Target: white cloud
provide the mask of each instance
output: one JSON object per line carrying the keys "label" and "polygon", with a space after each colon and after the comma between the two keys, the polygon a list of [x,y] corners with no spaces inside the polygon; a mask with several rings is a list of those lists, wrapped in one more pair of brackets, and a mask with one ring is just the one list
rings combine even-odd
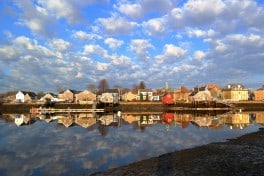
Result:
{"label": "white cloud", "polygon": [[96,68],[100,71],[106,71],[108,68],[108,64],[106,63],[102,63],[98,62],[96,66]]}
{"label": "white cloud", "polygon": [[163,18],[158,18],[154,19],[150,19],[149,21],[143,23],[144,30],[145,30],[148,35],[153,36],[158,36],[163,35],[166,29],[166,23],[165,23]]}
{"label": "white cloud", "polygon": [[107,50],[103,49],[101,46],[97,45],[85,45],[84,48],[83,54],[86,55],[94,55],[92,54],[102,56],[106,58],[108,57]]}
{"label": "white cloud", "polygon": [[148,40],[142,39],[135,39],[133,40],[132,40],[130,45],[130,49],[136,53],[137,57],[138,58],[143,59],[141,60],[145,61],[149,59],[149,54],[148,50],[154,47],[152,45]]}
{"label": "white cloud", "polygon": [[92,33],[88,33],[84,31],[74,31],[73,33],[73,37],[77,38],[77,39],[85,41],[86,40],[93,40],[102,39],[102,37],[96,34]]}
{"label": "white cloud", "polygon": [[113,49],[117,49],[118,48],[125,43],[121,40],[119,40],[112,38],[106,38],[104,41],[104,43],[108,45],[109,47],[109,48]]}
{"label": "white cloud", "polygon": [[119,11],[124,14],[132,18],[137,18],[142,17],[144,12],[140,4],[120,4],[118,8]]}
{"label": "white cloud", "polygon": [[4,47],[0,47],[0,54],[1,58],[5,59],[3,60],[16,59],[17,55],[18,57],[17,53],[18,54],[15,48],[11,46],[2,46]]}
{"label": "white cloud", "polygon": [[137,1],[134,3],[126,2],[122,2],[122,1],[116,5],[117,10],[123,14],[131,18],[142,18],[148,14],[149,14],[153,12],[157,12],[161,14],[164,14],[170,10],[175,4],[174,0],[139,0],[141,1]]}
{"label": "white cloud", "polygon": [[202,37],[207,38],[207,37],[211,38],[215,36],[216,36],[216,32],[212,29],[206,30],[202,30],[195,28],[197,29],[189,28],[187,30],[187,35],[190,37]]}
{"label": "white cloud", "polygon": [[165,62],[169,63],[173,63],[177,61],[176,59],[178,59],[182,57],[186,54],[187,51],[180,47],[178,47],[172,44],[167,44],[164,46],[163,53],[164,54],[156,56],[156,59],[157,63],[165,63]]}
{"label": "white cloud", "polygon": [[185,14],[189,24],[201,25],[208,24],[212,23],[223,11],[225,7],[225,4],[221,1],[223,0],[212,0],[208,1],[200,0],[190,0],[185,4],[184,5],[184,14]]}
{"label": "white cloud", "polygon": [[67,50],[70,46],[70,43],[62,39],[54,39],[51,41],[51,45],[59,51],[63,51]]}
{"label": "white cloud", "polygon": [[198,50],[199,51],[195,51],[194,56],[193,54],[194,59],[200,60],[206,57],[206,53],[202,51]]}
{"label": "white cloud", "polygon": [[[46,10],[50,14],[56,17],[57,19],[62,18],[66,18],[70,23],[74,23],[78,21],[79,21],[81,14],[80,16],[80,12],[77,8],[79,7],[75,4],[73,4],[73,1],[59,0],[53,1],[55,0],[39,0],[38,3],[42,5]],[[77,6],[74,6],[75,5]]]}
{"label": "white cloud", "polygon": [[128,21],[128,20],[122,17],[120,17],[116,15],[113,16],[108,18],[99,18],[98,21],[100,25],[102,25],[103,28],[106,34],[116,35],[121,34],[128,34],[132,33],[133,29],[138,25],[134,22]]}

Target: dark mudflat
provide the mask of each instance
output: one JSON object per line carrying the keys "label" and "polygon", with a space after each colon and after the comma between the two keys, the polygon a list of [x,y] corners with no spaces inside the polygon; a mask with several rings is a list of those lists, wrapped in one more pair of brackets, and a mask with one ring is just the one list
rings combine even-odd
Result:
{"label": "dark mudflat", "polygon": [[165,175],[180,175],[184,176],[189,175],[211,175],[215,176],[220,175],[238,175],[236,176],[245,175],[252,175],[259,176],[264,175],[264,129],[262,128],[257,132],[245,135],[235,139],[232,139],[226,142],[222,142],[214,143],[195,148],[178,151],[138,162],[117,168],[111,169],[105,172],[92,174],[95,175]]}

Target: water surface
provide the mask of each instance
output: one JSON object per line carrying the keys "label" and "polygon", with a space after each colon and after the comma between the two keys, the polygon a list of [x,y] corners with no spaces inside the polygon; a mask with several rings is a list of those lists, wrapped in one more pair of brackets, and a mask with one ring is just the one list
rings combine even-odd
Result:
{"label": "water surface", "polygon": [[264,112],[257,112],[255,113],[241,113],[237,114],[229,113],[223,115],[211,116],[207,114],[197,116],[193,114],[166,113],[150,114],[124,114],[120,117],[116,114],[102,114],[91,117],[91,114],[65,115],[67,119],[71,119],[72,124],[68,128],[63,125],[62,115],[58,116],[49,116],[45,117],[16,114],[2,114],[0,120],[0,171],[1,175],[88,175],[92,173],[107,170],[107,169],[124,165],[177,150],[184,149],[237,137],[247,133],[255,132],[261,127],[264,121]]}

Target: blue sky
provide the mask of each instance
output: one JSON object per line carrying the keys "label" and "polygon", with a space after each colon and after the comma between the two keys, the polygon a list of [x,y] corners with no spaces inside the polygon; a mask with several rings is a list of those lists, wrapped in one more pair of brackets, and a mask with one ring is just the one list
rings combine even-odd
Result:
{"label": "blue sky", "polygon": [[100,0],[5,0],[0,2],[0,92],[15,90],[48,91],[56,91],[58,87],[83,90],[90,84],[98,85],[101,79],[106,78],[111,87],[117,85],[122,87],[131,88],[133,84],[137,84],[141,81],[145,82],[148,88],[162,88],[167,80],[171,87],[178,87],[183,84],[189,88],[209,83],[217,83],[224,87],[230,83],[241,83],[250,88],[255,89],[261,87],[264,83],[263,69],[264,65],[264,6],[263,1],[245,0],[140,0],[122,0],[118,1]]}

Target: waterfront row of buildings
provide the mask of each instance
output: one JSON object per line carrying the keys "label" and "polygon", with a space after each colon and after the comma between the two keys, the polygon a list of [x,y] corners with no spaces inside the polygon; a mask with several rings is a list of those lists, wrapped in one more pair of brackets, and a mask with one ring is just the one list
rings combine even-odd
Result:
{"label": "waterfront row of buildings", "polygon": [[264,86],[254,91],[248,89],[240,84],[230,84],[223,88],[216,84],[207,84],[207,85],[198,87],[198,86],[190,90],[183,86],[181,86],[177,89],[173,89],[165,86],[165,88],[161,89],[139,89],[136,93],[130,90],[112,89],[108,89],[100,95],[94,93],[88,90],[79,91],[68,89],[57,94],[48,92],[38,99],[36,93],[27,91],[18,91],[15,95],[11,95],[2,98],[4,102],[20,102],[22,103],[36,101],[46,101],[75,103],[91,103],[95,101],[99,101],[107,103],[116,103],[120,101],[162,101],[163,97],[169,94],[171,95],[167,97],[173,98],[173,102],[181,101],[188,102],[195,101],[218,100],[234,101],[249,100],[253,100],[260,101],[264,100]]}

